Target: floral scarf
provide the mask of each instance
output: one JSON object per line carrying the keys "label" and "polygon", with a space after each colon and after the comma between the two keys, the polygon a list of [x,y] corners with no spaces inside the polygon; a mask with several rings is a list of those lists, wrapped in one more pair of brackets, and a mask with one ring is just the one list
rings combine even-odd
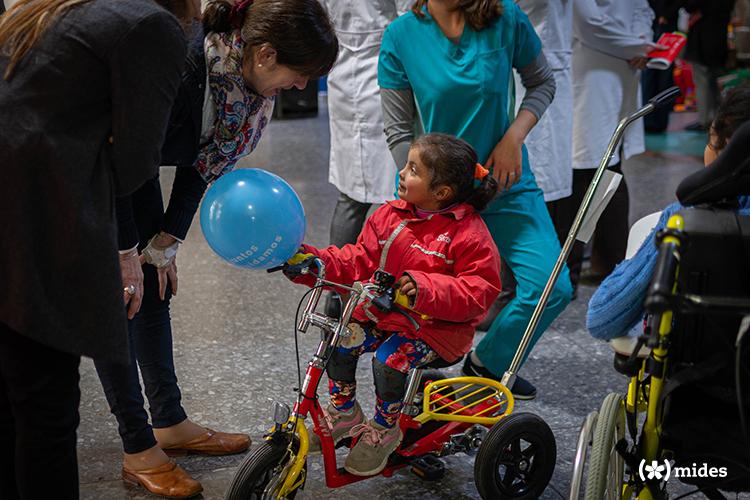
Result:
{"label": "floral scarf", "polygon": [[209,91],[215,108],[214,130],[212,140],[201,147],[195,166],[208,184],[234,168],[239,159],[251,153],[257,145],[264,130],[270,119],[275,99],[262,96],[247,87],[242,77],[242,56],[244,44],[239,29],[228,33],[208,33],[204,43],[207,65]]}

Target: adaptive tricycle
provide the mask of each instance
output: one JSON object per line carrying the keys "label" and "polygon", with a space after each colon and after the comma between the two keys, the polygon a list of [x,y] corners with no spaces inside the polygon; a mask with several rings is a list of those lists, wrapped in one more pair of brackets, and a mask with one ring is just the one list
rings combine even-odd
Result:
{"label": "adaptive tricycle", "polygon": [[[535,499],[545,490],[554,470],[556,455],[555,438],[545,422],[534,414],[512,414],[514,402],[511,392],[498,381],[477,377],[462,377],[423,381],[423,369],[415,369],[409,376],[405,402],[398,422],[405,437],[380,475],[390,478],[396,470],[407,467],[426,481],[442,478],[444,467],[440,457],[462,452],[476,452],[474,473],[477,489],[484,499]],[[347,325],[359,301],[366,300],[385,310],[408,307],[408,302],[393,287],[394,277],[378,270],[372,283],[355,282],[351,287],[325,280],[325,265],[320,259],[306,259],[295,272],[312,274],[317,277],[301,316],[295,319],[298,331],[305,332],[313,325],[321,330],[321,341],[307,368],[296,403],[291,411],[287,405],[276,402],[274,408],[274,426],[264,437],[264,441],[246,456],[233,479],[226,496],[228,500],[293,498],[307,479],[307,460],[310,437],[304,421],[311,416],[314,431],[320,438],[327,487],[336,488],[368,478],[351,474],[338,466],[331,430],[317,396],[317,390],[327,363],[333,351],[351,332]],[[324,287],[330,287],[350,293],[338,319],[315,312]],[[422,368],[443,368],[451,365],[439,359]],[[352,446],[352,438],[346,438],[338,446]]]}

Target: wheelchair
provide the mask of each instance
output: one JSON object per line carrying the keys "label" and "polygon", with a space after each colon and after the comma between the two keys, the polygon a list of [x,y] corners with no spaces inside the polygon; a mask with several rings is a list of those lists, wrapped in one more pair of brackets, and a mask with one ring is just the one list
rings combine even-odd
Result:
{"label": "wheelchair", "polygon": [[612,393],[606,396],[599,410],[589,414],[582,425],[575,457],[569,499],[578,499],[582,489],[585,500],[637,498],[643,500],[668,498],[667,481],[679,481],[694,486],[708,498],[725,498],[721,491],[750,491],[750,335],[745,335],[750,326],[750,216],[740,216],[732,210],[714,207],[685,209],[672,216],[658,237],[659,255],[646,299],[647,322],[630,355],[617,348],[614,363],[616,370],[631,378],[625,394]]}

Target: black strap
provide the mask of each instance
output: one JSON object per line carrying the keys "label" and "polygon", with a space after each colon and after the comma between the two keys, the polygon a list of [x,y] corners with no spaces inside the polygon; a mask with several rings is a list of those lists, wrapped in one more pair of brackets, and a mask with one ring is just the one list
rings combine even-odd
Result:
{"label": "black strap", "polygon": [[705,360],[681,371],[671,376],[664,386],[661,395],[662,400],[666,399],[674,390],[683,385],[703,379],[715,373],[728,364],[728,357],[723,353],[719,352]]}

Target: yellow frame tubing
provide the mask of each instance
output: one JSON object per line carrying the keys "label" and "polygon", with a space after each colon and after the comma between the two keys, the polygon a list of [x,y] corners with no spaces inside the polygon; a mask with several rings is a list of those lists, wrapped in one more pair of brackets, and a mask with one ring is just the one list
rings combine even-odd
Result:
{"label": "yellow frame tubing", "polygon": [[[276,497],[281,498],[285,497],[301,485],[296,481],[305,464],[309,448],[309,436],[303,418],[293,416],[290,420],[290,425],[294,427],[294,431],[299,439],[299,448],[294,458],[293,463]],[[290,445],[293,446],[293,439]]]}
{"label": "yellow frame tubing", "polygon": [[[657,418],[661,416],[661,406],[659,400],[663,386],[663,376],[658,377],[652,376],[650,381],[649,400],[647,410],[647,417],[643,427],[644,439],[644,459],[648,462],[659,459],[661,425]],[[672,327],[673,311],[668,310],[662,313],[659,323],[659,345],[652,350],[652,355],[655,361],[662,364],[662,376],[666,368],[668,350],[666,346]],[[667,224],[668,229],[679,231],[684,230],[684,220],[681,215],[677,214],[670,217]],[[638,494],[638,500],[652,500],[653,496],[647,486]],[[662,242],[674,244],[676,248],[680,248],[680,241],[676,236],[666,235]],[[677,278],[679,271],[679,266],[676,272],[672,290],[673,295],[677,288]]]}

